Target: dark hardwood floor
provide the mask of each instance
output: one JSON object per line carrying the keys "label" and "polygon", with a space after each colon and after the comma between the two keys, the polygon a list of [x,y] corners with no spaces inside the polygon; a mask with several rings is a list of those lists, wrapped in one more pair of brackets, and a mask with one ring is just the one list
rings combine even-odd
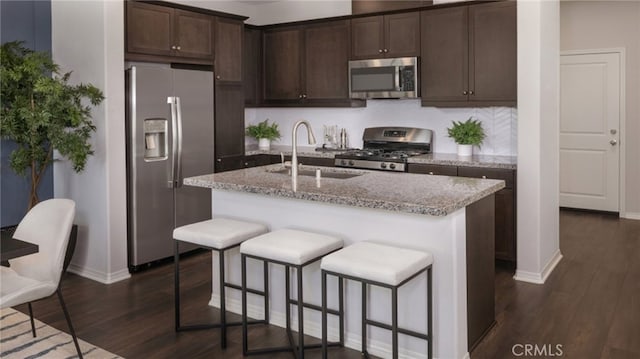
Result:
{"label": "dark hardwood floor", "polygon": [[[530,284],[513,280],[511,272],[497,269],[496,284],[496,325],[472,353],[472,358],[512,358],[524,352],[524,348],[516,345],[532,344],[549,353],[556,353],[555,357],[583,359],[599,358],[616,359],[640,359],[640,221],[619,219],[615,216],[563,210],[560,213],[560,248],[564,257],[544,285]],[[557,350],[556,345],[561,345],[562,357]],[[527,358],[534,356],[517,356]]]}
{"label": "dark hardwood floor", "polygon": [[[564,258],[543,286],[514,281],[510,269],[498,268],[496,276],[496,325],[470,355],[473,359],[528,358],[533,356],[514,355],[512,351],[516,344],[516,354],[524,353],[524,344],[536,345],[559,358],[556,345],[561,345],[562,357],[586,359],[595,358],[640,358],[640,221],[622,220],[612,216],[562,210],[560,216],[560,245]],[[169,264],[136,274],[129,280],[109,285],[104,285],[69,273],[63,280],[63,291],[79,337],[126,358],[215,358],[242,359],[240,327],[230,329],[228,349],[221,350],[218,330],[175,333],[173,329],[173,266]],[[182,260],[183,318],[186,323],[217,319],[218,311],[207,306],[210,294],[210,254],[205,253]],[[68,331],[56,298],[33,303],[37,318],[57,328]],[[285,331],[276,327],[252,326],[250,330],[253,345],[286,343]],[[331,358],[360,358],[359,351],[331,349]],[[291,358],[291,354],[283,353],[263,358]],[[319,351],[307,351],[309,358],[319,358]],[[26,312],[26,306],[19,306],[19,310]]]}

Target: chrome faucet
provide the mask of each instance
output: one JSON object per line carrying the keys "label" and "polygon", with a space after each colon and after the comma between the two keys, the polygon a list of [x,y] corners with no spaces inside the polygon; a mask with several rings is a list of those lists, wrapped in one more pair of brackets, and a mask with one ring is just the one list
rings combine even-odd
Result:
{"label": "chrome faucet", "polygon": [[291,169],[292,189],[295,193],[297,190],[298,160],[297,159],[297,131],[300,125],[304,124],[307,129],[308,135],[308,144],[312,145],[316,144],[316,140],[310,125],[306,120],[300,120],[294,124],[292,134],[292,146]]}

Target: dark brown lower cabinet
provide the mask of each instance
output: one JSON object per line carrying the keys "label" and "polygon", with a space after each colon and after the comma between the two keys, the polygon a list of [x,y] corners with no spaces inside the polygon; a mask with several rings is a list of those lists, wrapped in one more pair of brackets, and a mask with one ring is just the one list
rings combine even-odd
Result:
{"label": "dark brown lower cabinet", "polygon": [[512,262],[515,266],[517,255],[516,209],[516,170],[473,167],[424,164],[409,164],[409,172],[421,174],[456,176],[505,180],[505,188],[495,193],[495,258],[501,260]]}

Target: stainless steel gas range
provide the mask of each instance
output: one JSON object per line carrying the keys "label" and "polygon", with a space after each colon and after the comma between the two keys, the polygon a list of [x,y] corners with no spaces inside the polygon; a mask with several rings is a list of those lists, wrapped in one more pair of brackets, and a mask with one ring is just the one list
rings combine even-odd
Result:
{"label": "stainless steel gas range", "polygon": [[390,171],[403,172],[407,172],[407,159],[413,156],[430,153],[432,149],[432,131],[428,129],[413,128],[407,127],[373,127],[364,129],[363,140],[363,150],[351,150],[335,156],[335,166],[344,167],[383,170]]}

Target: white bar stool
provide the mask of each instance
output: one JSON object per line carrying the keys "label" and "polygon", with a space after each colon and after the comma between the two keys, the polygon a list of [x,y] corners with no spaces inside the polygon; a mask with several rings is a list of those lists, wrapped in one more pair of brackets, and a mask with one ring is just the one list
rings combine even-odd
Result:
{"label": "white bar stool", "polygon": [[[318,348],[322,345],[304,345],[303,316],[303,308],[308,308],[322,311],[322,307],[303,302],[303,268],[308,265],[319,260],[324,256],[341,248],[344,244],[341,239],[325,235],[290,229],[281,229],[253,238],[242,243],[240,247],[242,268],[243,355],[248,355],[290,351],[299,359],[304,358],[304,349]],[[285,266],[286,314],[286,329],[290,345],[285,347],[274,347],[249,350],[248,340],[247,317],[247,292],[246,283],[247,277],[246,268],[247,258],[263,261],[265,265],[269,263],[279,264]],[[290,305],[297,305],[298,325],[298,339],[297,346],[294,342],[290,324]],[[296,268],[297,284],[297,300],[290,299],[290,268]],[[343,322],[343,310],[341,301],[339,311],[328,310],[325,312],[339,316]],[[331,343],[331,345],[343,345],[344,333],[340,332],[340,343]],[[341,285],[339,289],[341,294],[343,289]]]}
{"label": "white bar stool", "polygon": [[[174,255],[175,271],[175,331],[198,330],[216,328],[221,328],[221,347],[226,349],[226,330],[228,326],[240,326],[241,322],[226,323],[226,287],[241,290],[240,286],[225,281],[225,251],[237,247],[246,240],[268,232],[268,228],[264,225],[256,223],[224,218],[216,218],[175,228],[173,234],[175,241]],[[179,246],[180,242],[194,244],[200,247],[219,252],[220,304],[221,318],[219,323],[209,324],[200,324],[185,326],[180,326],[180,290],[179,259]],[[268,308],[268,274],[266,263],[264,269],[264,291],[250,290],[253,294],[264,295],[265,308]],[[264,319],[250,323],[268,323],[268,310],[265,310]]]}
{"label": "white bar stool", "polygon": [[[367,342],[367,324],[392,331],[392,353],[394,359],[398,359],[398,333],[426,340],[428,344],[428,358],[432,359],[432,277],[431,270],[433,258],[430,253],[396,247],[366,241],[360,242],[328,255],[322,258],[321,266],[322,280],[322,345],[323,349],[322,358],[327,359],[327,291],[326,284],[328,275],[337,276],[340,284],[346,279],[362,282],[362,354],[365,358],[370,358],[366,348]],[[428,314],[427,335],[398,327],[398,288],[426,271],[427,275],[427,310]],[[367,285],[373,285],[391,289],[392,299],[392,321],[391,325],[367,319]]]}

